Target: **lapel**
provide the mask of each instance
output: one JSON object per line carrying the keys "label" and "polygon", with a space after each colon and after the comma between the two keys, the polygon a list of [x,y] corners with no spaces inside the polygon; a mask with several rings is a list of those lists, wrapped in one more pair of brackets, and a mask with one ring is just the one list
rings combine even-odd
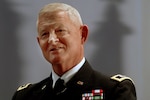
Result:
{"label": "lapel", "polygon": [[[70,100],[79,100],[79,98],[81,99],[82,97],[82,100],[90,100],[90,98],[96,98],[93,100],[101,100],[105,99],[102,97],[104,96],[103,93],[103,88],[101,87],[99,82],[93,83],[93,81],[96,82],[94,81],[98,79],[95,77],[93,77],[93,76],[95,72],[87,61],[85,63],[77,73],[67,84],[68,90],[70,94],[73,98]],[[102,77],[98,75],[97,77]]]}
{"label": "lapel", "polygon": [[33,93],[33,97],[32,95],[33,99],[30,100],[47,100],[48,97],[52,96],[53,92],[52,94],[52,79],[53,78],[49,77],[48,78],[44,80],[39,83],[38,84],[36,87],[37,88]]}
{"label": "lapel", "polygon": [[90,78],[93,72],[93,70],[87,61],[86,60],[84,64],[81,68],[75,75],[66,85],[67,87],[77,91],[80,92],[84,91],[89,85]]}

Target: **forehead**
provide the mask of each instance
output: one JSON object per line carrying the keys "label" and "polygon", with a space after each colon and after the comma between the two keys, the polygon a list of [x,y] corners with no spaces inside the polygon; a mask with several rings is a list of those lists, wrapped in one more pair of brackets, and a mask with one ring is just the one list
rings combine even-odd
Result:
{"label": "forehead", "polygon": [[41,16],[40,14],[38,21],[40,22],[38,24],[40,25],[44,23],[45,25],[45,23],[50,24],[52,24],[56,22],[57,21],[69,20],[69,16],[68,16],[67,12],[63,11],[56,11],[54,12],[50,12],[52,13],[47,12],[42,14]]}
{"label": "forehead", "polygon": [[43,13],[43,14],[39,16],[38,23],[38,27],[37,27],[39,32],[44,30],[48,28],[61,27],[63,27],[65,24],[65,26],[69,24],[70,22],[71,24],[71,21],[67,13],[68,12],[62,11],[58,11],[56,12],[57,11],[50,13],[46,12],[48,13]]}

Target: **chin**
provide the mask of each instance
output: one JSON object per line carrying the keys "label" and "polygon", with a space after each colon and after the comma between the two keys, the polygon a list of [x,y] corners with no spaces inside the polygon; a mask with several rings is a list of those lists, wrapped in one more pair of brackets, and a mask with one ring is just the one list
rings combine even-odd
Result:
{"label": "chin", "polygon": [[58,58],[54,58],[52,59],[51,59],[48,61],[52,64],[60,64],[62,61],[62,59]]}

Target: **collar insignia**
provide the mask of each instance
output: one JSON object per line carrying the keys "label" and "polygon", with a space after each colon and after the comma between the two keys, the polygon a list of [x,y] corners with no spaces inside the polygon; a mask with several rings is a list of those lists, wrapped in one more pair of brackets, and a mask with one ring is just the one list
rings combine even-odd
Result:
{"label": "collar insignia", "polygon": [[46,87],[46,86],[45,84],[42,88],[43,91]]}
{"label": "collar insignia", "polygon": [[78,81],[77,84],[79,85],[83,85],[85,83],[81,81]]}

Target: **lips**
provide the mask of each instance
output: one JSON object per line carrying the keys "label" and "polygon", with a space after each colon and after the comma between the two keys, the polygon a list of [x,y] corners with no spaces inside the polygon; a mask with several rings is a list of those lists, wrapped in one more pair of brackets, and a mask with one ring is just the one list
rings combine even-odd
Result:
{"label": "lips", "polygon": [[54,48],[50,49],[50,51],[54,51],[59,49],[57,48]]}
{"label": "lips", "polygon": [[54,47],[50,48],[50,51],[56,51],[62,48],[63,47]]}

